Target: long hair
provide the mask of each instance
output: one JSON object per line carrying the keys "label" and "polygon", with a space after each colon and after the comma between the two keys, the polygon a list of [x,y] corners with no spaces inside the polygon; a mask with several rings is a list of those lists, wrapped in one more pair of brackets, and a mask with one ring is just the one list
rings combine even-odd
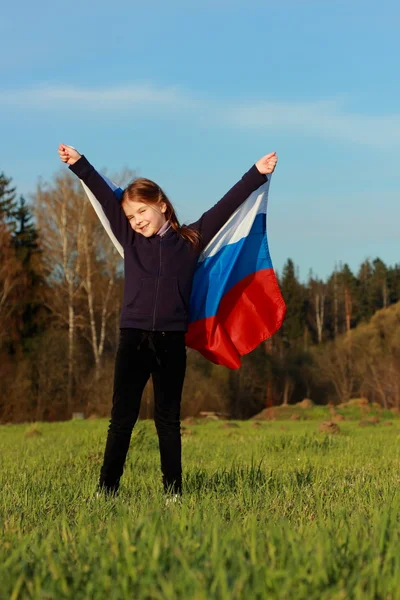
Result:
{"label": "long hair", "polygon": [[178,235],[190,244],[196,251],[200,252],[202,248],[202,240],[199,232],[184,225],[180,225],[175,209],[165,193],[155,182],[145,178],[138,178],[131,183],[123,192],[122,203],[132,201],[143,202],[152,205],[161,205],[164,201],[167,207],[165,213],[166,219]]}

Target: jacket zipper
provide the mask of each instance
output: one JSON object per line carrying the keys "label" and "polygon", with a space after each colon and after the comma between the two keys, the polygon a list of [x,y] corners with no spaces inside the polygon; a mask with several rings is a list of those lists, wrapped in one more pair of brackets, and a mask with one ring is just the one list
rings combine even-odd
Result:
{"label": "jacket zipper", "polygon": [[152,330],[155,331],[155,324],[156,310],[158,294],[159,282],[159,280],[161,272],[161,248],[162,236],[160,236],[159,249],[159,270],[157,280],[155,298],[154,302],[153,321],[153,325]]}

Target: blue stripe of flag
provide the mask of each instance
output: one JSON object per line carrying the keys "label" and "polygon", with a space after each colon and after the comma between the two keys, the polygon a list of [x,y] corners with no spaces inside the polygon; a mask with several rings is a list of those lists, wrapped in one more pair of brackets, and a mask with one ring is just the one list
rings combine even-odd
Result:
{"label": "blue stripe of flag", "polygon": [[213,256],[207,258],[197,266],[194,277],[190,303],[190,322],[201,319],[215,316],[222,297],[240,281],[249,275],[263,269],[273,268],[270,256],[266,231],[266,213],[261,213],[256,216],[248,236],[234,243],[225,245]]}

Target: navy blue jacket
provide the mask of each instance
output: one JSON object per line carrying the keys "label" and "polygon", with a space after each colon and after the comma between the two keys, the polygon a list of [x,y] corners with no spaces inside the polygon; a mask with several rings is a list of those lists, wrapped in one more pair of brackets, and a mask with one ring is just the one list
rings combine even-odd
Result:
{"label": "navy blue jacket", "polygon": [[[107,184],[83,155],[70,169],[86,184],[101,204],[116,237],[124,249],[124,268],[125,276],[124,295],[120,323],[121,328],[136,328],[155,331],[187,331],[189,303],[193,277],[199,254],[171,228],[162,236],[155,235],[148,238],[134,231],[124,213],[119,201]],[[204,248],[208,244],[239,206],[246,200],[249,195],[267,181],[267,177],[259,172],[254,164],[240,181],[234,185],[220,201],[189,226],[200,233]]]}

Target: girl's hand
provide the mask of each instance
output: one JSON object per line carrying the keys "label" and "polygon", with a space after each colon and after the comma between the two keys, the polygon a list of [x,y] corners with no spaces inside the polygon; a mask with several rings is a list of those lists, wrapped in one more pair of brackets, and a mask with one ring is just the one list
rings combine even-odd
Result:
{"label": "girl's hand", "polygon": [[278,159],[276,152],[273,152],[261,158],[256,162],[256,166],[258,170],[262,174],[271,174],[274,172]]}
{"label": "girl's hand", "polygon": [[78,161],[81,156],[81,154],[71,146],[63,144],[59,144],[58,151],[61,161],[70,165],[72,165]]}

